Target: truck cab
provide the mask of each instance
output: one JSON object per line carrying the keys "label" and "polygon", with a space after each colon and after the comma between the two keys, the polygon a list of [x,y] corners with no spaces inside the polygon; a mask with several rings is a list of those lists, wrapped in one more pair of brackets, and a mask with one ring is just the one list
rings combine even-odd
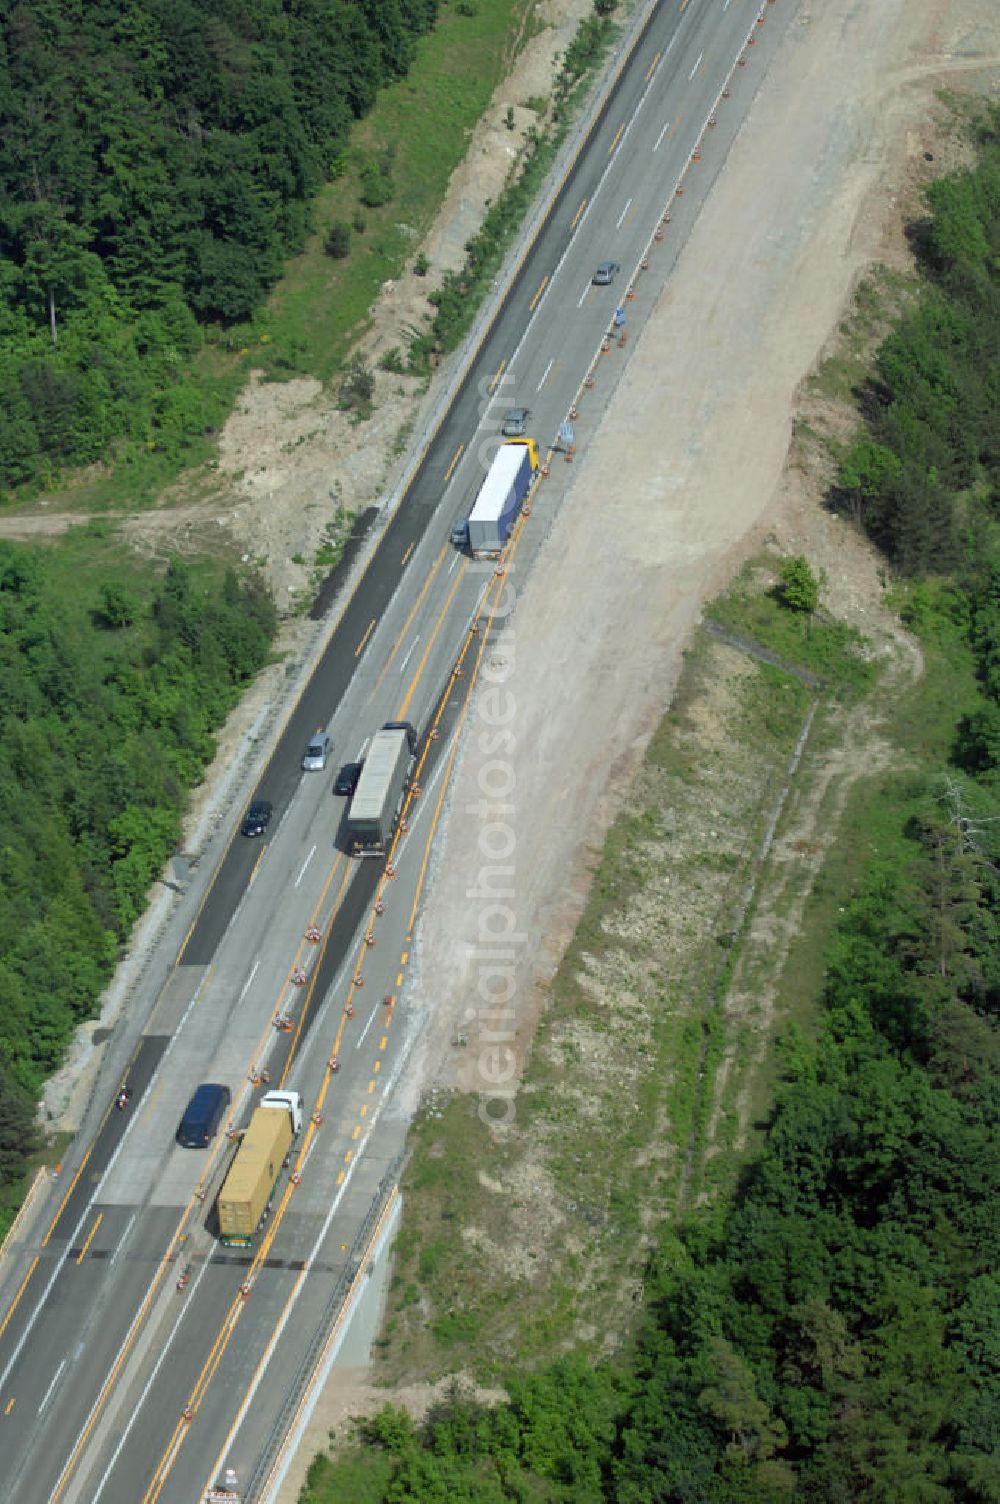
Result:
{"label": "truck cab", "polygon": [[303,1118],[302,1100],[299,1093],[291,1091],[276,1090],[267,1092],[261,1100],[259,1106],[263,1108],[279,1108],[287,1111],[291,1121],[293,1135],[298,1136],[301,1131]]}

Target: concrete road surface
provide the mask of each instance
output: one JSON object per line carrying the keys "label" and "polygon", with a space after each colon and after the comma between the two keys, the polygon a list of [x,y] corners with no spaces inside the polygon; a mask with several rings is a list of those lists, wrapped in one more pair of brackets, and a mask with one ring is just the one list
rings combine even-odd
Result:
{"label": "concrete road surface", "polygon": [[[760,6],[741,0],[683,0],[653,7],[570,163],[437,432],[273,752],[257,792],[275,805],[273,825],[259,841],[234,834],[203,896],[192,893],[176,964],[154,999],[126,1075],[134,1095],[125,1113],[111,1106],[118,1079],[101,1082],[106,1108],[74,1147],[48,1213],[5,1261],[0,1340],[0,1494],[24,1504],[77,1500],[92,1504],[191,1504],[230,1465],[251,1496],[260,1486],[272,1447],[341,1289],[379,1189],[396,1168],[407,1126],[391,1095],[423,1020],[406,1002],[407,969],[436,826],[469,697],[544,535],[557,526],[569,420],[580,443],[600,414],[591,396],[583,423],[569,415],[594,370],[605,396],[628,353],[627,343],[663,285],[711,175],[691,158],[708,129],[716,168],[794,8],[793,0]],[[224,1081],[232,1091],[231,1131],[244,1125],[268,1078],[303,1093],[308,1119],[256,1246],[242,1251],[219,1245],[212,1204],[235,1149],[225,1132],[204,1152],[178,1148],[173,1136],[189,1095],[202,1080]],[[337,763],[358,758],[371,734],[388,718],[409,718],[421,731],[420,767],[390,862],[352,859],[344,850],[344,801],[331,794]],[[451,521],[468,511],[494,451],[505,408],[530,406],[531,427],[549,466],[499,573],[449,546]],[[330,729],[335,751],[324,773],[302,773],[302,748],[318,727]],[[591,280],[600,261],[621,267],[610,286]],[[653,238],[669,208],[671,238]]]}

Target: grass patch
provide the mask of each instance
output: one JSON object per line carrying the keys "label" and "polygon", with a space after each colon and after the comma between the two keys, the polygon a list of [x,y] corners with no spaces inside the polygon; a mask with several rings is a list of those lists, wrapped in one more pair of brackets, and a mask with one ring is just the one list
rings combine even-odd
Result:
{"label": "grass patch", "polygon": [[[408,77],[382,90],[371,114],[356,126],[335,180],[322,189],[311,207],[314,231],[301,255],[290,258],[273,294],[246,325],[204,331],[207,342],[171,399],[184,412],[186,438],[171,447],[168,422],[160,449],[131,448],[120,462],[68,476],[55,494],[76,511],[132,511],[151,506],[183,472],[182,484],[197,483],[198,470],[214,461],[216,437],[253,368],[262,369],[271,380],[309,374],[326,383],[344,370],[351,350],[367,326],[370,308],[384,280],[398,276],[442,202],[450,175],[464,155],[474,127],[519,48],[531,36],[536,0],[476,0],[475,6],[444,0],[437,26],[419,41]],[[366,166],[389,153],[392,197],[383,207],[362,205]],[[332,259],[323,248],[334,222],[351,226],[350,254],[343,260]],[[195,412],[202,436],[191,440],[190,413]]]}
{"label": "grass patch", "polygon": [[910,808],[915,783],[922,782],[921,768],[948,766],[956,723],[981,703],[981,690],[975,674],[959,598],[945,585],[932,583],[913,586],[898,592],[894,603],[918,630],[923,658],[923,672],[915,684],[885,706],[885,736],[899,751],[899,765],[912,770],[909,778],[897,767],[857,784],[849,796],[842,815],[841,834],[819,872],[804,911],[801,929],[781,981],[781,1012],[806,1030],[823,983],[825,942],[834,929],[842,904],[855,890],[873,859],[890,860],[910,848],[901,829]]}
{"label": "grass patch", "polygon": [[874,669],[866,654],[864,639],[857,630],[823,612],[813,613],[792,611],[782,606],[762,583],[773,574],[773,560],[765,557],[747,562],[731,589],[711,605],[709,616],[723,628],[747,638],[776,655],[790,669],[802,669],[822,680],[825,688],[845,700],[869,691],[874,679]]}
{"label": "grass patch", "polygon": [[580,922],[555,977],[524,1073],[514,1128],[493,1137],[476,1117],[476,1100],[458,1095],[430,1106],[416,1126],[387,1327],[380,1351],[386,1378],[438,1377],[461,1363],[485,1380],[572,1346],[604,1351],[624,1340],[655,1230],[676,1207],[688,1144],[700,1141],[704,1111],[703,1065],[713,1072],[726,1042],[726,1020],[713,1017],[713,984],[726,974],[728,941],[761,830],[813,691],[782,672],[702,633],[689,656],[674,705],[654,736],[633,793],[609,831]]}
{"label": "grass patch", "polygon": [[[256,357],[273,379],[306,372],[326,382],[342,369],[351,349],[368,325],[370,309],[384,280],[398,276],[427,231],[445,195],[450,176],[465,154],[474,127],[485,111],[494,88],[507,73],[534,6],[534,0],[479,0],[466,14],[457,3],[444,4],[435,31],[420,39],[408,77],[382,90],[371,114],[355,128],[340,177],[321,192],[315,208],[316,232],[303,253],[292,260],[257,323],[270,337]],[[334,222],[364,223],[363,232],[353,232],[349,257],[334,262],[323,250],[325,238]],[[363,204],[371,163],[385,163],[392,197],[383,206]]]}

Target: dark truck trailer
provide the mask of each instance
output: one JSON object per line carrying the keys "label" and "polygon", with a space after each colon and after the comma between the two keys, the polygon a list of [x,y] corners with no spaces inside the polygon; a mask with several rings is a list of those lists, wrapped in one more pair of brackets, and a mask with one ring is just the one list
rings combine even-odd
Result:
{"label": "dark truck trailer", "polygon": [[383,854],[390,843],[402,805],[403,797],[416,743],[415,731],[408,723],[390,723],[374,734],[366,755],[362,772],[348,810],[346,832],[350,849],[358,856]]}
{"label": "dark truck trailer", "polygon": [[468,519],[468,544],[475,558],[497,557],[503,550],[521,508],[530,490],[538,465],[538,452],[534,439],[510,440],[500,446],[480,490]]}

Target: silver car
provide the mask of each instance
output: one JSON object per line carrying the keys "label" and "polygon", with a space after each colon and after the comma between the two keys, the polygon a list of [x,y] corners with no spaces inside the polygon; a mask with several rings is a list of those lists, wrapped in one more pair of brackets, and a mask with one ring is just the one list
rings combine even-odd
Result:
{"label": "silver car", "polygon": [[620,265],[612,261],[605,261],[598,265],[592,279],[593,285],[610,285],[614,280],[620,270]]}
{"label": "silver car", "polygon": [[502,421],[501,430],[502,437],[524,437],[527,433],[527,426],[531,410],[526,407],[516,407],[509,410]]}
{"label": "silver car", "polygon": [[306,771],[323,771],[326,766],[332,746],[331,738],[325,732],[318,732],[311,739],[306,748],[302,761],[302,768]]}

